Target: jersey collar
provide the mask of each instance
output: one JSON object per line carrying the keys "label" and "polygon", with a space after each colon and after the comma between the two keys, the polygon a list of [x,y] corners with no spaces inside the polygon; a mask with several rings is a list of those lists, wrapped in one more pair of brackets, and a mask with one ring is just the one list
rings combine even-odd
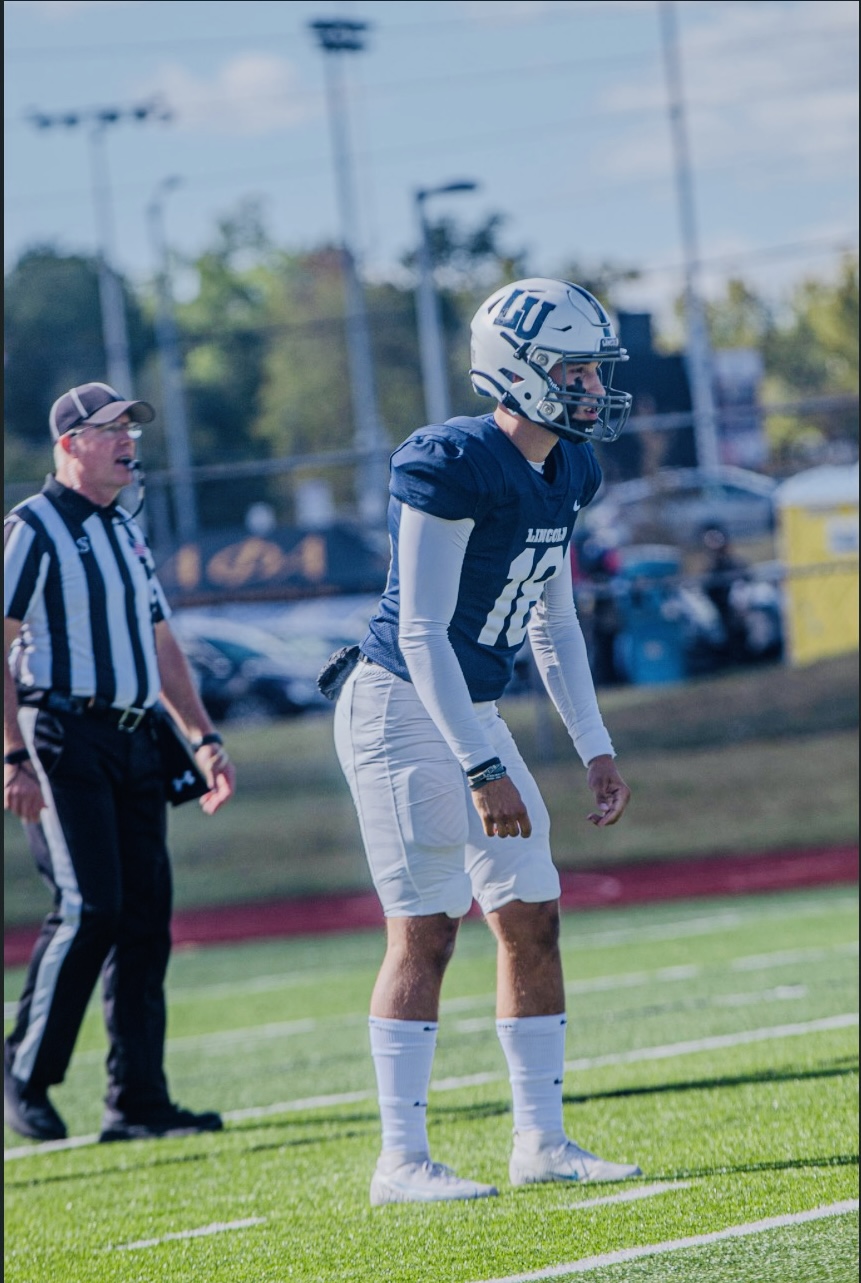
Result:
{"label": "jersey collar", "polygon": [[106,519],[112,519],[117,511],[115,502],[105,506],[98,505],[76,491],[60,483],[54,475],[49,474],[41,491],[58,506],[81,523],[95,513]]}

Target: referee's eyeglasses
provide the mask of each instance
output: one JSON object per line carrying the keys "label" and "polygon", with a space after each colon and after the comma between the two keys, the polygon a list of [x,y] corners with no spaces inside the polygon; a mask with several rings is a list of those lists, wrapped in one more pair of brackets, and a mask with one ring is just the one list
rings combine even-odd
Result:
{"label": "referee's eyeglasses", "polygon": [[87,430],[92,430],[106,435],[112,438],[126,435],[133,440],[139,439],[142,434],[142,429],[139,425],[131,424],[110,423],[105,425],[91,424],[85,424],[78,428],[72,429],[69,435],[76,436]]}

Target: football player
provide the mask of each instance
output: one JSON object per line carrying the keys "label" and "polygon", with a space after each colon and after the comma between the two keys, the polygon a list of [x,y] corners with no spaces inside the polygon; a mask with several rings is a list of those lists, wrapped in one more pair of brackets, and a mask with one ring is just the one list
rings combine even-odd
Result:
{"label": "football player", "polygon": [[386,589],[336,707],[335,733],[338,756],[353,795],[372,876],[387,918],[387,950],[371,999],[370,1034],[382,1122],[382,1150],[371,1184],[371,1204],[478,1198],[498,1193],[495,1187],[462,1177],[430,1157],[426,1124],[427,1097],[436,1040],[441,985],[462,918],[475,897],[498,944],[497,1031],[508,1065],[513,1098],[514,1139],[508,1174],[513,1185],[550,1181],[616,1181],[641,1174],[637,1166],[600,1159],[565,1136],[562,1097],[566,1018],[559,943],[559,878],[551,858],[548,811],[497,707],[527,633],[541,676],[582,760],[595,804],[589,819],[600,828],[617,823],[630,799],[598,707],[572,593],[569,547],[577,512],[594,497],[602,477],[591,443],[616,440],[631,411],[631,395],[612,390],[613,370],[626,357],[605,308],[587,290],[566,281],[527,278],[498,290],[481,305],[472,322],[471,379],[477,392],[497,400],[496,410],[482,417],[459,417],[415,431],[391,457],[389,520],[392,554]]}

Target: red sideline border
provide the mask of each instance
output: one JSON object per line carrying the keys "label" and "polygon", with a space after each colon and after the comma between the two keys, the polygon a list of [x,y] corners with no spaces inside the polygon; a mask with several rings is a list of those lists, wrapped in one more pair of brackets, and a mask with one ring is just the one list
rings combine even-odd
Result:
{"label": "red sideline border", "polygon": [[[561,871],[562,893],[561,902],[564,910],[586,909],[688,898],[753,894],[831,884],[858,883],[858,846],[846,846],[631,864],[584,871]],[[384,919],[373,891],[178,910],[172,920],[173,946],[177,949],[261,939],[325,934],[381,927]],[[6,929],[4,936],[4,966],[26,965],[40,927],[30,925]],[[469,916],[479,916],[478,906],[474,904]]]}

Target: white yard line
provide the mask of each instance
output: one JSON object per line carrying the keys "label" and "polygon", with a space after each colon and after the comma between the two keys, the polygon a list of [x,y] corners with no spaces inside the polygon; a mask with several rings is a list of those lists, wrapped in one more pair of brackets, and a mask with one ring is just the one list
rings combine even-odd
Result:
{"label": "white yard line", "polygon": [[169,1233],[160,1237],[135,1241],[125,1244],[120,1244],[106,1250],[112,1251],[125,1251],[149,1248],[167,1242],[208,1236],[220,1233],[239,1230],[265,1223],[266,1217],[252,1217],[241,1220],[230,1222],[220,1222],[194,1229]]}
{"label": "white yard line", "polygon": [[49,1141],[36,1145],[19,1146],[4,1151],[4,1161],[10,1161],[30,1157],[37,1157],[47,1154],[91,1146],[97,1143],[99,1134],[88,1134],[55,1141]]}
{"label": "white yard line", "polygon": [[[351,1014],[338,1017],[316,1018],[311,1017],[290,1021],[273,1023],[217,1032],[171,1038],[167,1040],[166,1049],[170,1054],[183,1053],[196,1055],[202,1051],[211,1053],[228,1052],[238,1046],[246,1048],[260,1042],[275,1041],[318,1032],[323,1027],[338,1024],[341,1028],[349,1025],[364,1026],[367,1022],[367,1015]],[[105,1055],[104,1049],[93,1049],[77,1054],[74,1061],[78,1065],[102,1063]]]}
{"label": "white yard line", "polygon": [[677,1182],[658,1182],[654,1184],[626,1190],[620,1193],[576,1201],[571,1200],[553,1205],[542,1204],[542,1214],[547,1211],[562,1210],[577,1212],[601,1206],[639,1201],[666,1193],[689,1188],[692,1181],[681,1181]]}
{"label": "white yard line", "polygon": [[804,1036],[813,1033],[852,1027],[860,1023],[857,1011],[811,1021],[737,1032],[732,1034],[716,1035],[694,1040],[590,1058],[584,1058],[564,1063],[566,1072],[597,1068],[613,1065],[665,1059],[707,1051],[785,1038]]}
{"label": "white yard line", "polygon": [[[365,1025],[366,1014],[353,1012],[337,1016],[318,1018],[312,1017],[245,1028],[169,1039],[167,1045],[168,1051],[196,1054],[201,1050],[215,1052],[258,1041],[266,1041],[313,1033],[325,1026]],[[658,984],[674,984],[697,978],[706,968],[690,965],[596,977],[567,983],[565,987],[568,995],[618,991]],[[745,965],[754,960],[743,957],[732,960],[727,964],[732,971],[764,970],[762,962],[773,955],[775,967],[825,957],[836,952],[857,951],[858,941],[829,947],[756,956],[754,966]],[[784,1001],[802,996],[799,988],[779,986],[773,989],[714,997],[710,1001],[716,1006],[738,1006],[771,1001]],[[494,994],[486,994],[445,1000],[441,1004],[442,1016],[479,1007],[493,1010]],[[494,1028],[495,1016],[488,1015],[458,1021],[453,1027],[458,1033],[469,1034]],[[104,1058],[104,1049],[93,1049],[76,1055],[76,1064],[101,1063]]]}
{"label": "white yard line", "polygon": [[764,970],[779,966],[825,959],[834,952],[857,955],[860,942],[857,940],[825,947],[811,947],[742,957],[732,960],[731,969],[738,971],[747,971]]}
{"label": "white yard line", "polygon": [[[571,996],[640,987],[653,983],[672,983],[695,979],[708,968],[690,964],[568,981],[565,986],[566,993]],[[855,940],[830,946],[778,951],[771,953],[737,957],[722,964],[732,971],[755,971],[826,959],[835,953],[856,956],[860,943]],[[238,996],[246,993],[275,991],[281,988],[296,987],[296,979],[289,977],[265,976],[243,984],[221,984],[201,987],[197,990],[170,990],[170,1002],[220,998],[232,994]],[[493,1005],[495,995],[489,993],[444,999],[440,1010],[445,1014]],[[17,1002],[6,1002],[4,1006],[4,1019],[11,1020],[16,1016]],[[364,1015],[350,1013],[344,1016],[326,1018],[332,1021],[364,1019]],[[101,1051],[81,1054],[100,1060],[105,1056]],[[297,1026],[295,1032],[303,1032],[298,1026],[310,1023],[299,1020],[285,1024]],[[319,977],[308,977],[308,982],[319,983]],[[173,1039],[169,1045],[189,1039]],[[310,1017],[310,1022],[315,1027],[319,1022]]]}
{"label": "white yard line", "polygon": [[783,1215],[749,1223],[732,1226],[720,1231],[615,1251],[530,1272],[484,1280],[480,1283],[536,1283],[540,1280],[564,1278],[644,1258],[707,1245],[729,1239],[739,1238],[846,1214],[858,1210],[860,1202],[856,1199],[840,1202],[803,1212]]}
{"label": "white yard line", "polygon": [[251,1107],[224,1113],[223,1117],[227,1121],[233,1122],[265,1117],[288,1112],[300,1112],[338,1105],[363,1102],[376,1099],[376,1092],[370,1089],[347,1093],[341,1093],[304,1098],[267,1106]]}
{"label": "white yard line", "polygon": [[[747,1044],[799,1036],[856,1026],[859,1021],[858,1012],[852,1012],[807,1022],[755,1029],[678,1043],[636,1049],[626,1052],[566,1062],[565,1071],[581,1071],[616,1064],[632,1064]],[[224,1120],[231,1122],[245,1119],[328,1107],[374,1099],[375,1092],[369,1090],[305,1098],[223,1113]],[[32,1146],[22,1146],[4,1151],[4,1161],[37,1156],[45,1153],[74,1148],[94,1143],[98,1137],[86,1136]],[[506,1080],[504,1074],[490,1072],[432,1081],[431,1091],[448,1091]]]}
{"label": "white yard line", "polygon": [[[808,990],[801,984],[791,986],[778,986],[772,989],[715,996],[707,1000],[707,1005],[733,1008],[785,1001],[797,1001],[807,996]],[[465,1035],[490,1031],[495,1028],[495,1016],[487,1015],[454,1021],[452,1028],[456,1032]]]}

